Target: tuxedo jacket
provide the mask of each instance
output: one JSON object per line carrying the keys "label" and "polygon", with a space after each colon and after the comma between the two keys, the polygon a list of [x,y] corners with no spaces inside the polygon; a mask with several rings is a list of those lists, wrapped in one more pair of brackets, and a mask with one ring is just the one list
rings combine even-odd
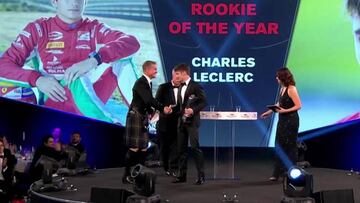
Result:
{"label": "tuxedo jacket", "polygon": [[[167,106],[176,104],[176,101],[172,84],[171,82],[167,82],[160,85],[158,89],[155,97],[157,101],[158,101],[164,105]],[[157,124],[157,130],[165,131],[168,129],[175,128],[176,131],[179,114],[179,108],[173,108],[173,112],[172,113],[167,115],[163,113],[160,114],[160,116],[159,120]]]}
{"label": "tuxedo jacket", "polygon": [[14,155],[11,154],[10,150],[6,149],[4,149],[4,155],[3,160],[6,159],[7,159],[7,162],[5,167],[2,167],[2,171],[1,172],[4,178],[5,182],[11,183],[12,182],[12,178],[15,167],[17,161]]}
{"label": "tuxedo jacket", "polygon": [[134,109],[140,113],[140,114],[144,115],[153,113],[153,109],[150,107],[152,107],[160,111],[163,111],[164,106],[155,99],[152,94],[152,91],[147,80],[145,76],[141,76],[135,83],[132,90],[133,94],[133,98],[130,107],[130,109]]}
{"label": "tuxedo jacket", "polygon": [[207,103],[205,93],[202,86],[196,82],[190,79],[187,89],[186,89],[183,101],[183,107],[181,114],[182,115],[185,107],[188,102],[190,96],[193,95],[196,97],[195,101],[191,103],[190,108],[192,108],[194,113],[193,116],[188,119],[190,123],[188,124],[198,126],[200,125],[200,111],[201,111],[206,107]]}

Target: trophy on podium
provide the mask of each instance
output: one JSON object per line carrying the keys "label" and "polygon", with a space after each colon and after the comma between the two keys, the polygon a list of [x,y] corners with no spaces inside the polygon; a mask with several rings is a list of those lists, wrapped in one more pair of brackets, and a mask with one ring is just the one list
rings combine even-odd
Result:
{"label": "trophy on podium", "polygon": [[[193,94],[191,95],[190,95],[186,103],[185,108],[191,108],[193,104],[194,104],[197,99],[197,97]],[[187,115],[183,114],[182,119],[183,123],[190,123],[191,115]]]}

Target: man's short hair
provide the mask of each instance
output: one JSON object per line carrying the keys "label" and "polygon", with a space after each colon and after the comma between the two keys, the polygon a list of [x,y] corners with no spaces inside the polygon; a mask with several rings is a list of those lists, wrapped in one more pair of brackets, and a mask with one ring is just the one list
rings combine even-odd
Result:
{"label": "man's short hair", "polygon": [[156,65],[156,62],[154,61],[148,60],[144,62],[142,66],[143,71],[144,71],[149,67],[152,65]]}
{"label": "man's short hair", "polygon": [[177,64],[174,68],[173,70],[176,72],[180,71],[181,72],[186,72],[188,76],[189,74],[190,76],[190,69],[189,65],[188,65],[184,63],[180,63],[182,64]]}
{"label": "man's short hair", "polygon": [[52,135],[46,135],[44,136],[43,136],[42,140],[43,144],[47,144],[50,138],[54,138],[53,137]]}
{"label": "man's short hair", "polygon": [[80,132],[78,131],[73,131],[71,135],[72,136],[76,134],[80,135],[81,136]]}
{"label": "man's short hair", "polygon": [[351,16],[356,16],[360,17],[360,0],[345,0],[346,4],[347,11],[348,11]]}

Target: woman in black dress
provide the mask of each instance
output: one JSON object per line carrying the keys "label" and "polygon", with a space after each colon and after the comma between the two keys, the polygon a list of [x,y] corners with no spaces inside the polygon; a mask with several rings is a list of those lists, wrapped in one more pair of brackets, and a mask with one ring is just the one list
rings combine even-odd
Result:
{"label": "woman in black dress", "polygon": [[[275,147],[280,147],[285,153],[292,162],[294,164],[296,164],[297,158],[297,140],[299,125],[299,117],[297,112],[301,107],[301,102],[297,90],[295,86],[295,82],[292,74],[288,68],[280,68],[276,74],[276,78],[281,87],[280,90],[279,100],[276,105],[280,108],[275,110],[279,115],[279,119],[277,124],[276,139]],[[285,174],[286,168],[278,156],[275,156],[275,161],[273,174],[268,180],[275,181],[281,176]],[[261,115],[262,119],[267,117],[274,111],[268,110]]]}

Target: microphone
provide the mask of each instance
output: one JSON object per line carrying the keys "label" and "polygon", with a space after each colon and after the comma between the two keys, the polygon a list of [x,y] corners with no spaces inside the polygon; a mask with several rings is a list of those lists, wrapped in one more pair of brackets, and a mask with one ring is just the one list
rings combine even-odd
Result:
{"label": "microphone", "polygon": [[[186,103],[185,108],[190,108],[193,104],[195,101],[197,97],[193,94],[191,95],[190,95]],[[182,121],[185,123],[189,122],[189,118],[188,120],[189,117],[184,114],[182,117]]]}

